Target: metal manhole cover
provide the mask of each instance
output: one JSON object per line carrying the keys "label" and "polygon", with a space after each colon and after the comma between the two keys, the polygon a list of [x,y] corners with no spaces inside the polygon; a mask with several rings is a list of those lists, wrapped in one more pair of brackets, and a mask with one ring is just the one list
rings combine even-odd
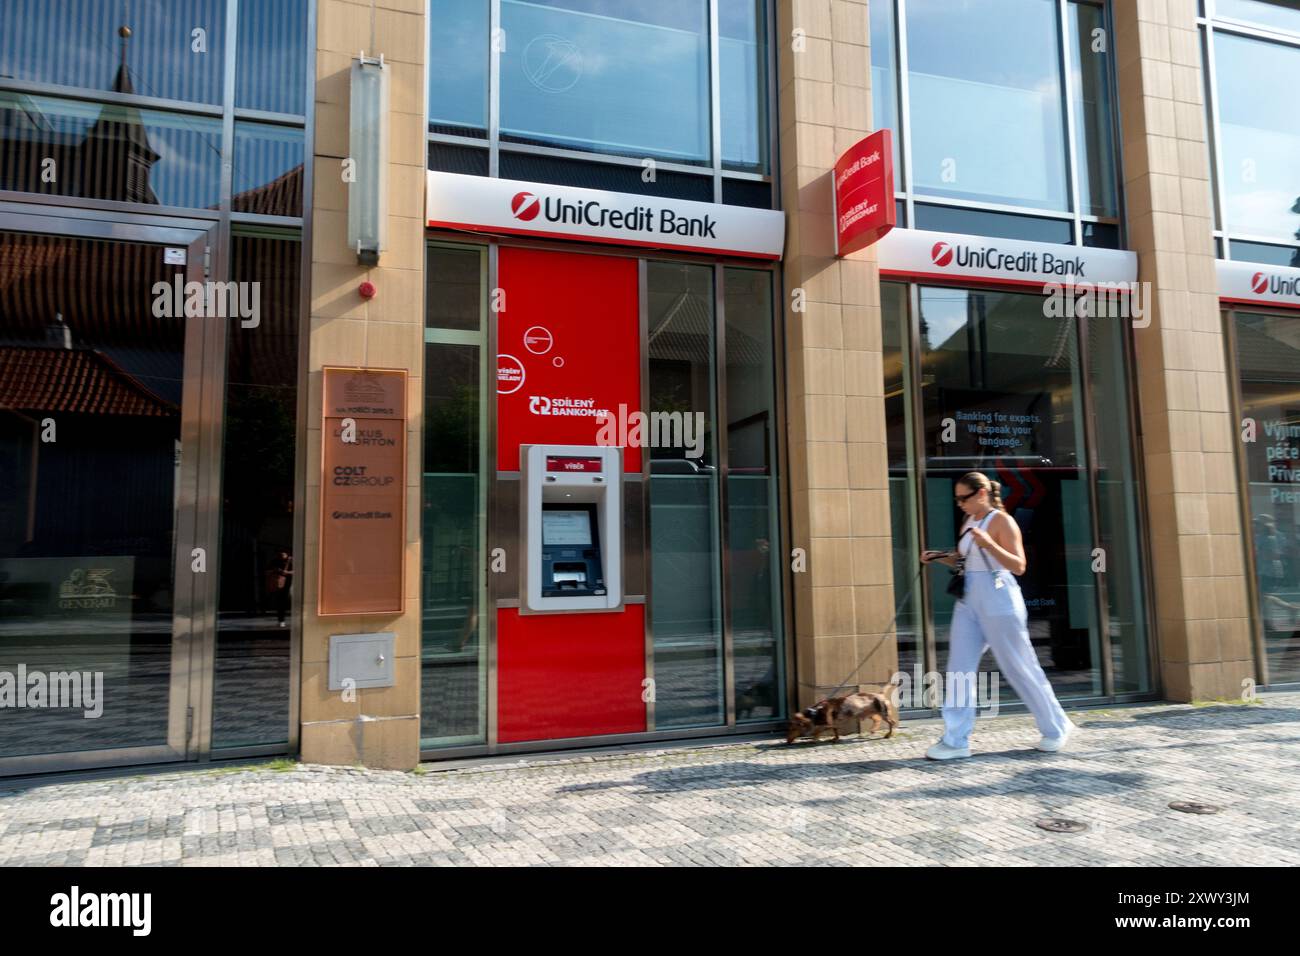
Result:
{"label": "metal manhole cover", "polygon": [[1036,821],[1036,826],[1040,828],[1051,832],[1068,833],[1082,832],[1088,829],[1088,825],[1082,822],[1063,818],[1047,818]]}
{"label": "metal manhole cover", "polygon": [[1219,813],[1222,808],[1218,806],[1194,802],[1181,801],[1168,804],[1169,808],[1179,812],[1206,815]]}

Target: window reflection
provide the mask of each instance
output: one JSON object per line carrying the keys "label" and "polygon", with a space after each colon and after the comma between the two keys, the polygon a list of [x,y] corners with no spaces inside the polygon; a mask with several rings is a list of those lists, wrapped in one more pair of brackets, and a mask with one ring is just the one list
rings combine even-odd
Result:
{"label": "window reflection", "polygon": [[767,98],[767,50],[765,38],[764,7],[762,0],[719,0],[719,88],[720,94],[722,157],[727,168],[762,172],[766,167],[768,130],[765,106]]}
{"label": "window reflection", "polygon": [[909,0],[907,7],[910,107],[913,154],[912,169],[918,191],[958,198],[1059,210],[1070,209],[1066,185],[1065,130],[1061,91],[1056,0]]}
{"label": "window reflection", "polygon": [[502,26],[509,41],[501,56],[501,134],[516,141],[550,144],[628,155],[665,157],[682,162],[706,163],[710,157],[709,132],[708,4],[699,0],[632,0],[620,4],[603,0],[501,0]]}
{"label": "window reflection", "polygon": [[307,0],[245,0],[239,4],[235,103],[237,107],[303,115],[306,84],[307,44]]}
{"label": "window reflection", "polygon": [[213,104],[221,103],[225,44],[225,0],[113,0],[6,0],[0,7],[0,79],[4,78]]}
{"label": "window reflection", "polygon": [[1218,94],[1220,145],[1226,224],[1231,233],[1282,239],[1289,242],[1300,238],[1300,114],[1295,105],[1294,87],[1300,75],[1300,48],[1218,32],[1214,36]]}

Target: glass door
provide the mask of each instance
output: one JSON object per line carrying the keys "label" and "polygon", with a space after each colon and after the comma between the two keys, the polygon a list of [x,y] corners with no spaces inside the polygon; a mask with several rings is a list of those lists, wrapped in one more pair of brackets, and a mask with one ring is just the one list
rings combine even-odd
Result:
{"label": "glass door", "polygon": [[0,216],[0,710],[0,775],[192,758],[195,696],[204,668],[216,555],[208,550],[214,506],[217,429],[204,407],[217,399],[223,322],[196,315],[203,280],[212,223],[115,214],[58,215],[14,204]]}

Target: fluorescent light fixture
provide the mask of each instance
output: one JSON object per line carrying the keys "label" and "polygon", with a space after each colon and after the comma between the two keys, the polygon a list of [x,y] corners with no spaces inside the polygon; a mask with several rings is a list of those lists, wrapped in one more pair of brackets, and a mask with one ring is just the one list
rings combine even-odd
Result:
{"label": "fluorescent light fixture", "polygon": [[350,79],[349,156],[352,161],[352,176],[348,183],[348,244],[356,253],[359,264],[375,265],[386,246],[389,78],[390,72],[381,55],[376,59],[368,59],[363,52],[352,62]]}

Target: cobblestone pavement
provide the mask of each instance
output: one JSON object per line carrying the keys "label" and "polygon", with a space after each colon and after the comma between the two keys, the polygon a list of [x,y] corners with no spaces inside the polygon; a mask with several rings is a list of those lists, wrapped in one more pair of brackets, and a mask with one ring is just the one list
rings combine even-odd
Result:
{"label": "cobblestone pavement", "polygon": [[[591,864],[612,865],[869,863],[875,865],[1300,865],[1300,694],[1265,696],[1252,705],[1155,705],[1071,714],[1081,728],[1068,752],[1047,755],[1031,748],[1037,737],[1029,717],[1009,716],[980,721],[972,760],[939,764],[918,759],[937,735],[937,722],[906,721],[893,740],[846,738],[838,744],[731,743],[407,773],[319,767],[188,770],[161,775],[67,782],[0,791],[0,865]],[[1051,815],[1083,821],[1089,830],[1065,835],[1037,829],[1035,821]],[[1188,815],[1167,808],[1175,800],[1221,805],[1218,815]]]}

